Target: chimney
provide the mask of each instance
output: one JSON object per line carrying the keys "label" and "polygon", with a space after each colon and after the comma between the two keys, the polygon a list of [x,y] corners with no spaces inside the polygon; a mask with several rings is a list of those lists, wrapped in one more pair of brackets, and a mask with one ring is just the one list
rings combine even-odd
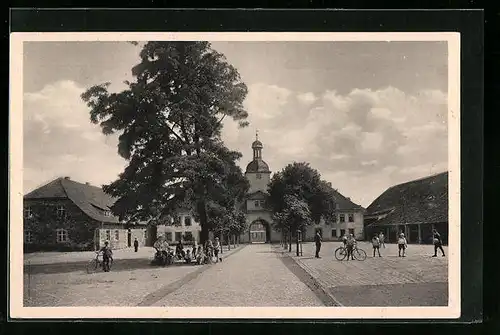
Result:
{"label": "chimney", "polygon": [[69,176],[65,176],[64,179],[66,180],[70,180],[70,177]]}
{"label": "chimney", "polygon": [[90,183],[89,182],[85,182],[86,185],[90,185]]}

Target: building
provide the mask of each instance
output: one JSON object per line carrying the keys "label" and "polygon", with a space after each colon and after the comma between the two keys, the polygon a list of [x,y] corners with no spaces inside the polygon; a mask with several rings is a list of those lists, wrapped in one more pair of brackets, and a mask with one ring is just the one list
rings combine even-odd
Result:
{"label": "building", "polygon": [[103,192],[102,188],[93,186],[88,183],[80,183],[72,180],[68,177],[56,179],[36,189],[24,196],[23,206],[24,216],[23,226],[24,234],[24,251],[49,250],[94,250],[103,246],[104,242],[108,241],[113,249],[131,247],[136,237],[140,246],[149,245],[148,232],[145,225],[127,226],[111,213],[110,208],[114,202],[113,198]]}
{"label": "building", "polygon": [[199,223],[194,218],[192,214],[189,210],[184,210],[179,212],[175,218],[171,218],[169,224],[161,224],[156,227],[157,236],[165,236],[166,240],[171,244],[181,241],[187,245],[195,240],[199,242],[201,238],[201,227]]}
{"label": "building", "polygon": [[[253,159],[246,167],[245,175],[249,182],[250,186],[246,200],[245,208],[248,228],[249,227],[248,231],[240,235],[240,243],[254,243],[279,242],[282,237],[280,232],[275,231],[272,227],[272,213],[266,205],[268,194],[267,190],[271,175],[271,172],[268,165],[263,159],[262,153],[263,143],[257,139],[252,143]],[[364,235],[363,231],[364,227],[364,209],[360,206],[354,203],[335,190],[335,198],[337,206],[337,213],[333,222],[326,222],[323,220],[317,225],[308,226],[304,232],[302,238],[306,241],[313,241],[316,231],[320,231],[324,241],[333,240],[337,240],[346,233],[352,233],[358,238],[362,238]]]}
{"label": "building", "polygon": [[432,228],[437,229],[446,244],[448,237],[448,171],[432,176],[403,183],[389,188],[368,207],[365,214],[365,229],[369,238],[376,233],[383,232],[390,242],[395,242],[400,231],[404,232],[409,243],[432,243]]}

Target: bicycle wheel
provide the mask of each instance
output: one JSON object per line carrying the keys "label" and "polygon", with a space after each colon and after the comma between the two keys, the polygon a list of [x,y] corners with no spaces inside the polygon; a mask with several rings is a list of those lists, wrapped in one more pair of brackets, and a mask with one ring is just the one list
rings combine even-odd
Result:
{"label": "bicycle wheel", "polygon": [[363,261],[365,260],[367,256],[365,251],[361,249],[356,249],[354,250],[353,251],[353,255],[356,260]]}
{"label": "bicycle wheel", "polygon": [[335,251],[335,258],[339,261],[340,261],[344,260],[347,254],[346,249],[342,247],[338,247]]}
{"label": "bicycle wheel", "polygon": [[86,269],[88,274],[96,272],[98,268],[98,261],[96,259],[92,259],[87,265]]}

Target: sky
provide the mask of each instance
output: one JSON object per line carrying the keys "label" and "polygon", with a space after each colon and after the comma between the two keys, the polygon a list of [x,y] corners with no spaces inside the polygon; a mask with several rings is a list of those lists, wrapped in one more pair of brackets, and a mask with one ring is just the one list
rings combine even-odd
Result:
{"label": "sky", "polygon": [[[231,119],[224,119],[223,139],[229,148],[242,152],[243,157],[239,163],[243,170],[252,159],[251,143],[255,140],[256,129],[264,146],[262,156],[274,173],[295,161],[306,161],[341,193],[356,203],[366,207],[390,186],[445,171],[448,159],[447,124],[448,59],[446,42],[358,42],[213,42],[212,47],[225,55],[229,63],[236,67],[249,90],[244,104],[249,114],[249,126],[241,130]],[[126,88],[123,80],[133,80],[131,69],[139,60],[140,47],[124,42],[25,42],[23,62],[23,141],[24,159],[23,188],[26,193],[60,176],[69,176],[74,180],[99,186],[114,181],[128,163],[117,154],[117,135],[104,136],[98,125],[91,124],[88,110],[79,95],[92,85],[111,82],[110,90],[117,92]]]}

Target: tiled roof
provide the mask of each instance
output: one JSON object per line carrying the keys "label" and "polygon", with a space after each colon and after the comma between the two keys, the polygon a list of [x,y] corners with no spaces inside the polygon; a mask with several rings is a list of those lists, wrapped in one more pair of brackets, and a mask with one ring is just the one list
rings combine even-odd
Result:
{"label": "tiled roof", "polygon": [[365,209],[361,206],[353,202],[348,198],[344,196],[335,189],[333,189],[334,195],[334,199],[336,203],[338,206],[337,210],[363,210]]}
{"label": "tiled roof", "polygon": [[87,184],[83,184],[66,178],[59,178],[31,192],[24,196],[24,200],[45,199],[57,199],[66,198],[70,200],[76,205],[85,213],[90,217],[100,222],[115,223],[119,223],[119,219],[114,216],[106,216],[105,212],[110,210],[109,206],[112,206],[115,201],[112,197],[105,193],[101,188]]}
{"label": "tiled roof", "polygon": [[369,225],[395,225],[407,223],[427,223],[448,222],[448,172],[444,172],[433,176],[415,180],[394,186],[388,189],[381,195],[366,209],[365,216],[365,223]]}
{"label": "tiled roof", "polygon": [[247,194],[247,198],[248,200],[259,199],[266,199],[268,196],[269,195],[265,192],[259,190],[255,192]]}

